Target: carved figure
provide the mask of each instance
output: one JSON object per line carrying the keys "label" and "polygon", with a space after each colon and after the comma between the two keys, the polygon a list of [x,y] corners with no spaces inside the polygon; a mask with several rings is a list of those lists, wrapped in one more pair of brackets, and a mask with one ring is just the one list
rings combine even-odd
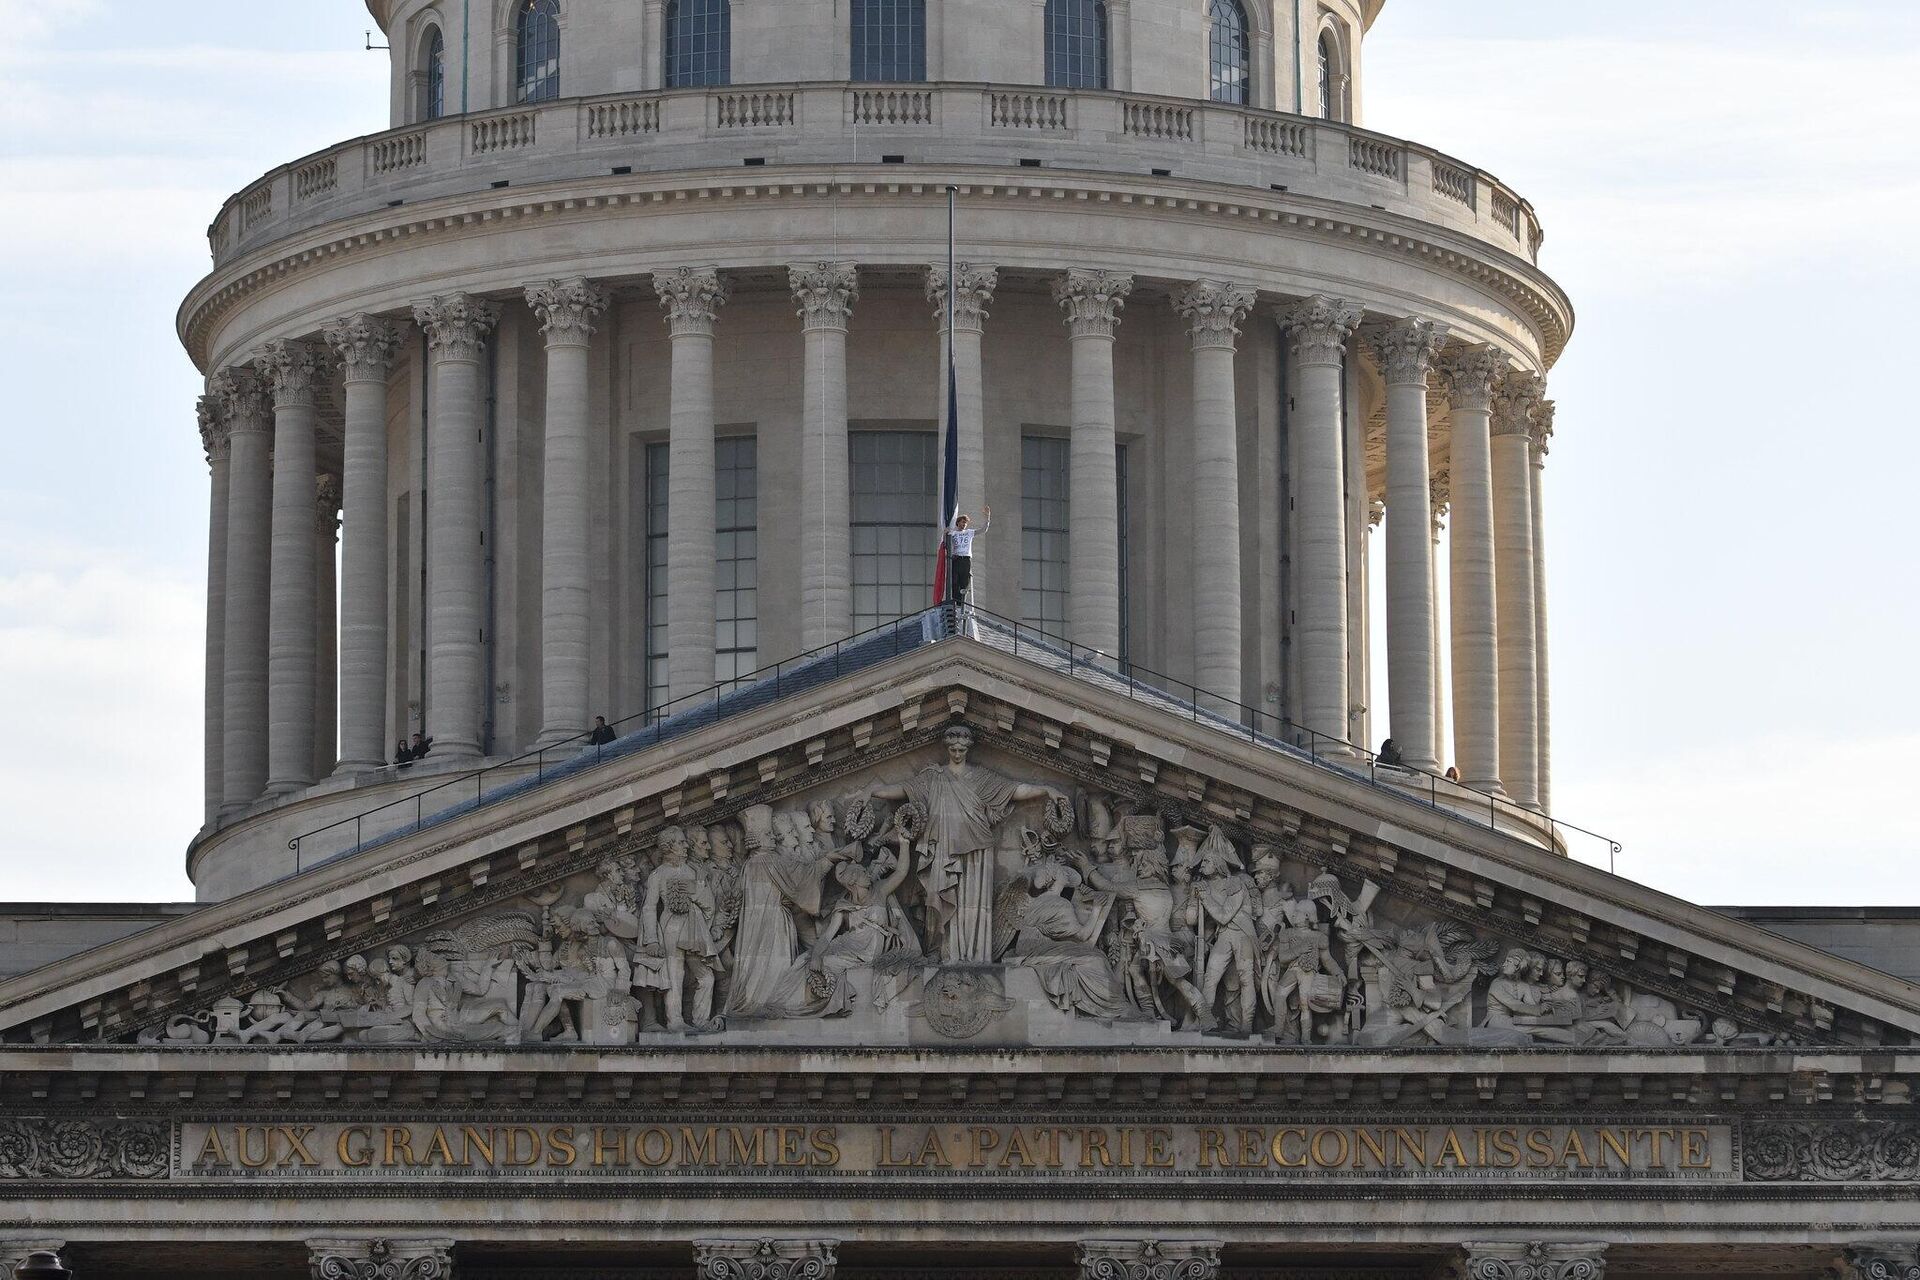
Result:
{"label": "carved figure", "polygon": [[1261,904],[1256,922],[1259,951],[1258,987],[1260,1004],[1266,1011],[1277,1039],[1311,1042],[1314,1014],[1329,1014],[1340,1008],[1345,996],[1345,973],[1333,955],[1328,928],[1321,922],[1316,904],[1310,899],[1295,899],[1291,887],[1279,877],[1279,859],[1269,854],[1257,860],[1254,878]]}
{"label": "carved figure", "polygon": [[847,894],[828,911],[802,963],[790,970],[770,1001],[787,1016],[829,1016],[849,1010],[857,994],[849,976],[862,967],[872,971],[871,998],[875,1008],[886,1008],[899,994],[924,960],[911,924],[895,896],[913,866],[907,835],[895,828],[899,853],[883,872],[847,860],[836,863],[833,874]]}
{"label": "carved figure", "polygon": [[1183,1029],[1210,1030],[1214,1021],[1199,991],[1187,976],[1193,972],[1187,957],[1192,935],[1181,920],[1178,934],[1175,930],[1173,892],[1169,881],[1163,829],[1157,816],[1148,816],[1121,837],[1130,857],[1126,862],[1091,863],[1082,855],[1073,855],[1076,868],[1092,888],[1115,895],[1127,905],[1109,955],[1133,1003],[1172,1021],[1175,1015],[1161,995],[1162,985],[1173,990],[1185,1007],[1180,1021]]}
{"label": "carved figure", "polygon": [[790,820],[785,824],[786,843],[775,843],[776,817],[768,806],[759,805],[742,812],[743,844],[748,854],[743,872],[739,926],[736,941],[737,961],[725,1011],[732,1017],[778,1016],[772,997],[800,949],[795,913],[814,920],[823,910],[824,879],[834,862],[846,858],[844,849],[813,857],[800,851]]}
{"label": "carved figure", "polygon": [[684,829],[674,826],[663,829],[656,842],[663,861],[649,876],[640,916],[641,950],[646,955],[664,957],[667,983],[665,1016],[668,1030],[706,1029],[711,1025],[715,977],[720,953],[711,921],[715,903],[703,876],[689,862],[689,836]]}
{"label": "carved figure", "polygon": [[947,963],[992,961],[992,871],[993,829],[1018,802],[1041,799],[1069,802],[1063,791],[1045,785],[1016,783],[984,767],[968,763],[975,736],[966,726],[954,726],[943,735],[949,761],[924,770],[906,783],[872,788],[868,798],[908,802],[924,810],[928,824],[919,844],[928,921],[929,943]]}
{"label": "carved figure", "polygon": [[491,993],[491,984],[484,975],[476,975],[471,966],[463,966],[462,975],[455,977],[452,959],[442,951],[423,946],[416,959],[418,977],[413,990],[412,1019],[419,1036],[426,1041],[470,1043],[495,1042],[517,1043],[519,1023],[505,1000]]}
{"label": "carved figure", "polygon": [[1035,969],[1042,987],[1060,1010],[1108,1020],[1137,1021],[1149,1017],[1128,996],[1112,969],[1105,951],[1094,943],[1105,912],[1095,904],[1078,905],[1067,896],[1081,884],[1079,872],[1058,862],[1042,862],[1030,872],[1035,895],[1026,900],[1010,954],[1016,961]]}
{"label": "carved figure", "polygon": [[1188,906],[1188,923],[1201,933],[1200,948],[1207,958],[1201,985],[1203,1007],[1212,1010],[1224,979],[1232,978],[1228,985],[1231,1001],[1230,1024],[1237,1035],[1251,1034],[1256,997],[1255,966],[1256,949],[1255,884],[1244,872],[1240,856],[1222,829],[1214,826],[1198,850],[1195,870],[1201,878]]}

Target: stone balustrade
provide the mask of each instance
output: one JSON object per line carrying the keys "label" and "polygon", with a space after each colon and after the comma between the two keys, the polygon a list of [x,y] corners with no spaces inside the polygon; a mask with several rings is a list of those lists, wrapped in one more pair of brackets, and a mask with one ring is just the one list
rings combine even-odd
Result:
{"label": "stone balustrade", "polygon": [[1434,150],[1337,122],[1215,103],[1114,92],[961,84],[864,86],[812,83],[746,86],[601,96],[472,113],[359,138],[278,168],[227,201],[208,232],[216,266],[296,233],[377,209],[510,186],[591,175],[833,162],[979,164],[1178,177],[1284,191],[1374,207],[1467,234],[1499,250],[1536,261],[1543,233],[1530,205],[1495,178]]}

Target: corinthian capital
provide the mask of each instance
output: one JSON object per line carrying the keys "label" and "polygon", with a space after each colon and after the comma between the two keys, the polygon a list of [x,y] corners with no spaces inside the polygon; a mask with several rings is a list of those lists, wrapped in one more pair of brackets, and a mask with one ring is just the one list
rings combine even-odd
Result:
{"label": "corinthian capital", "polygon": [[1371,334],[1371,345],[1388,383],[1426,386],[1428,374],[1446,336],[1446,330],[1431,321],[1417,318],[1405,318]]}
{"label": "corinthian capital", "polygon": [[1509,370],[1493,390],[1491,401],[1492,418],[1492,433],[1496,436],[1530,436],[1534,426],[1534,414],[1543,397],[1545,381],[1537,375],[1519,370]]}
{"label": "corinthian capital", "polygon": [[253,358],[256,373],[270,385],[275,408],[313,405],[318,385],[328,372],[328,363],[324,352],[314,344],[303,340],[281,339],[268,342]]}
{"label": "corinthian capital", "polygon": [[198,398],[196,409],[199,431],[210,466],[225,458],[229,450],[229,438],[224,405],[210,380],[208,393]]}
{"label": "corinthian capital", "polygon": [[1451,405],[1454,409],[1485,410],[1490,406],[1494,385],[1509,367],[1504,353],[1489,345],[1477,344],[1450,350],[1441,357],[1436,366],[1446,384]]}
{"label": "corinthian capital", "polygon": [[1839,1260],[1829,1273],[1836,1280],[1920,1280],[1920,1250],[1911,1245],[1893,1244],[1846,1245]]}
{"label": "corinthian capital", "polygon": [[1131,274],[1090,269],[1074,268],[1053,284],[1054,301],[1066,311],[1066,321],[1073,337],[1112,337],[1118,316],[1133,288],[1134,279]]}
{"label": "corinthian capital", "polygon": [[420,1240],[308,1240],[312,1280],[449,1280],[453,1273],[450,1239]]}
{"label": "corinthian capital", "polygon": [[1536,466],[1542,466],[1549,449],[1549,443],[1554,433],[1556,402],[1549,399],[1542,399],[1535,408],[1530,433],[1533,449],[1533,461]]}
{"label": "corinthian capital", "polygon": [[1219,1275],[1221,1242],[1216,1240],[1087,1240],[1080,1243],[1078,1255],[1081,1280],[1214,1280]]}
{"label": "corinthian capital", "polygon": [[1344,354],[1347,340],[1361,321],[1362,309],[1357,303],[1314,294],[1283,313],[1281,324],[1292,336],[1294,351],[1300,362],[1310,364],[1338,364]]}
{"label": "corinthian capital", "polygon": [[805,329],[846,329],[853,304],[859,293],[857,270],[854,263],[824,261],[789,265],[790,287]]}
{"label": "corinthian capital", "polygon": [[497,325],[497,313],[489,303],[466,292],[455,293],[415,303],[413,309],[415,321],[427,335],[431,349],[445,359],[477,362],[481,357],[486,339]]}
{"label": "corinthian capital", "polygon": [[323,337],[341,363],[347,381],[385,381],[398,348],[399,334],[395,326],[385,320],[366,313],[357,313],[331,321],[322,330]]}
{"label": "corinthian capital", "polygon": [[210,384],[213,394],[218,397],[223,408],[229,435],[251,432],[266,432],[272,427],[271,405],[267,386],[251,367],[235,366],[215,375]]}
{"label": "corinthian capital", "polygon": [[[997,287],[997,267],[963,262],[956,264],[958,286],[954,300],[954,323],[958,330],[982,331]],[[926,289],[927,300],[935,303],[935,320],[944,328],[947,316],[947,268],[937,264],[929,267]]]}
{"label": "corinthian capital", "polygon": [[696,1273],[699,1280],[833,1280],[836,1267],[836,1239],[700,1239],[694,1241]]}
{"label": "corinthian capital", "polygon": [[1470,1243],[1463,1246],[1462,1269],[1467,1280],[1604,1280],[1606,1244],[1602,1243],[1534,1243]]}
{"label": "corinthian capital", "polygon": [[558,280],[528,287],[525,294],[528,305],[540,319],[548,345],[587,345],[594,330],[596,321],[611,305],[610,295],[581,276],[562,281]]}
{"label": "corinthian capital", "polygon": [[1203,279],[1194,282],[1173,296],[1172,304],[1188,325],[1190,339],[1194,347],[1232,347],[1239,332],[1239,325],[1253,306],[1256,296],[1251,289],[1225,281]]}
{"label": "corinthian capital", "polygon": [[714,267],[681,267],[654,274],[653,280],[661,305],[667,314],[671,336],[711,335],[720,308],[728,300],[729,290]]}

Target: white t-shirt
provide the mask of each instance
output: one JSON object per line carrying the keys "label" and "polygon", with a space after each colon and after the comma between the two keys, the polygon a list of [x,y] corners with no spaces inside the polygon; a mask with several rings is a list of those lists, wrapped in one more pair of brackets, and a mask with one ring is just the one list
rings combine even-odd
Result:
{"label": "white t-shirt", "polygon": [[985,532],[990,526],[990,515],[985,522],[977,527],[970,525],[966,528],[960,528],[957,524],[949,529],[952,554],[956,556],[971,556],[972,543],[976,536]]}

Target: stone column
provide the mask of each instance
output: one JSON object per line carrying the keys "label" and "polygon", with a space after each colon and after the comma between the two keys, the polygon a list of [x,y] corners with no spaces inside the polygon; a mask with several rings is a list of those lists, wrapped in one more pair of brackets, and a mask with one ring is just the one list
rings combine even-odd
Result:
{"label": "stone column", "polygon": [[323,475],[315,479],[315,627],[313,776],[317,779],[332,774],[338,762],[338,674],[336,560],[340,525],[341,485],[338,477]]}
{"label": "stone column", "polygon": [[268,661],[267,790],[284,795],[306,788],[313,780],[314,676],[316,638],[313,515],[316,469],[316,392],[326,367],[321,350],[302,340],[272,340],[255,358],[256,371],[272,388],[275,421],[273,459]]}
{"label": "stone column", "polygon": [[264,792],[267,779],[267,660],[272,497],[271,420],[267,388],[251,369],[234,368],[215,377],[216,394],[220,395],[229,431],[229,480],[223,658],[225,673],[222,717],[223,811],[230,815],[253,803]]}
{"label": "stone column", "polygon": [[1536,408],[1531,436],[1531,488],[1530,497],[1533,537],[1535,650],[1537,695],[1538,761],[1536,783],[1538,805],[1543,813],[1551,813],[1551,761],[1546,562],[1541,492],[1544,467],[1553,431],[1555,402],[1544,399]]}
{"label": "stone column", "polygon": [[210,496],[205,648],[204,724],[204,821],[209,828],[217,820],[224,796],[224,746],[226,562],[229,495],[229,440],[224,408],[218,395],[210,391],[198,401],[197,412],[200,432],[210,469]]}
{"label": "stone column", "polygon": [[485,394],[484,345],[498,318],[491,304],[464,291],[414,304],[414,318],[429,340],[432,363],[431,413],[427,428],[426,527],[426,609],[431,635],[426,683],[425,733],[433,739],[435,759],[472,759],[481,755],[483,710],[489,692],[483,689],[482,630],[485,625],[485,550],[482,544]]}
{"label": "stone column", "polygon": [[1073,268],[1054,284],[1054,300],[1066,310],[1071,344],[1071,418],[1069,492],[1070,639],[1113,659],[1119,656],[1121,632],[1119,562],[1120,543],[1114,360],[1115,324],[1134,283],[1131,274]]}
{"label": "stone column", "polygon": [[699,1280],[833,1280],[837,1263],[836,1252],[839,1241],[832,1239],[787,1239],[766,1237],[742,1239],[698,1239],[694,1241],[696,1275]]}
{"label": "stone column", "polygon": [[1838,1280],[1920,1280],[1920,1247],[1910,1244],[1871,1243],[1845,1246],[1829,1273]]}
{"label": "stone column", "polygon": [[1255,302],[1253,290],[1225,281],[1199,279],[1173,295],[1173,306],[1188,325],[1192,354],[1192,435],[1190,473],[1183,497],[1193,506],[1192,559],[1194,623],[1194,685],[1225,703],[1241,701],[1242,635],[1237,417],[1234,366],[1238,326]]}
{"label": "stone column", "polygon": [[679,700],[711,687],[715,681],[715,424],[713,374],[713,328],[728,291],[715,268],[682,267],[654,275],[654,284],[668,319],[672,345],[670,392],[668,582],[669,697]]}
{"label": "stone column", "polygon": [[1220,1250],[1223,1242],[1216,1240],[1125,1240],[1095,1239],[1080,1242],[1077,1258],[1081,1280],[1215,1280],[1220,1274]]}
{"label": "stone column", "polygon": [[1605,1280],[1607,1244],[1597,1242],[1555,1243],[1532,1242],[1500,1243],[1471,1242],[1463,1245],[1459,1263],[1465,1280]]}
{"label": "stone column", "polygon": [[1454,734],[1454,760],[1465,785],[1495,793],[1501,792],[1498,721],[1499,696],[1490,438],[1490,407],[1494,384],[1507,367],[1504,355],[1490,346],[1475,345],[1445,356],[1439,365],[1450,395],[1452,430],[1449,464],[1449,522],[1450,641]]}
{"label": "stone column", "polygon": [[[976,529],[982,525],[982,508],[991,502],[986,492],[982,345],[985,325],[997,285],[997,267],[963,262],[955,264],[960,284],[955,295],[953,350],[957,389],[959,511],[971,514]],[[935,304],[941,344],[939,399],[941,421],[944,427],[947,399],[946,268],[943,264],[930,267],[926,296]],[[979,584],[990,579],[990,568],[1007,562],[996,553],[996,539],[990,534],[975,541],[973,555],[974,599],[987,608]]]}
{"label": "stone column", "polygon": [[802,321],[804,352],[800,493],[801,649],[808,652],[848,636],[851,624],[850,495],[847,388],[847,331],[852,305],[859,295],[856,265],[842,261],[794,264],[789,269],[790,286]]}
{"label": "stone column", "polygon": [[1499,741],[1500,773],[1506,792],[1518,805],[1538,810],[1538,688],[1535,655],[1535,605],[1531,445],[1534,410],[1541,398],[1542,379],[1530,373],[1510,371],[1495,389],[1492,405],[1492,461],[1498,633]]}
{"label": "stone column", "polygon": [[1449,758],[1445,703],[1443,620],[1438,605],[1438,566],[1440,562],[1440,544],[1447,512],[1447,473],[1443,471],[1431,476],[1432,494],[1431,537],[1427,550],[1429,583],[1434,584],[1435,604],[1431,619],[1431,650],[1433,660],[1431,678],[1434,759],[1444,767]]}
{"label": "stone column", "polygon": [[589,425],[589,349],[596,319],[610,306],[610,296],[582,277],[527,288],[526,302],[542,322],[547,357],[542,505],[541,726],[537,744],[547,747],[579,736],[588,729],[589,634],[589,495],[591,491]]}
{"label": "stone column", "polygon": [[1342,363],[1347,338],[1359,322],[1362,310],[1354,303],[1314,295],[1284,314],[1282,324],[1292,335],[1297,374],[1292,397],[1297,466],[1293,484],[1298,537],[1294,555],[1299,613],[1296,631],[1301,671],[1301,723],[1320,737],[1342,743],[1349,741],[1348,563],[1342,435],[1344,430]]}
{"label": "stone column", "polygon": [[450,1280],[454,1273],[451,1251],[455,1242],[450,1239],[325,1239],[308,1240],[311,1280]]}
{"label": "stone column", "polygon": [[342,491],[344,534],[341,568],[339,647],[340,757],[337,774],[348,775],[381,767],[386,762],[386,712],[389,633],[388,570],[388,483],[387,380],[398,345],[398,333],[392,324],[363,312],[334,321],[323,333],[341,363],[346,378]]}
{"label": "stone column", "polygon": [[1433,549],[1433,498],[1431,489],[1427,404],[1428,372],[1446,333],[1429,321],[1409,317],[1376,335],[1373,346],[1387,386],[1386,595],[1391,736],[1408,766],[1437,773],[1435,713],[1437,698],[1436,616]]}

